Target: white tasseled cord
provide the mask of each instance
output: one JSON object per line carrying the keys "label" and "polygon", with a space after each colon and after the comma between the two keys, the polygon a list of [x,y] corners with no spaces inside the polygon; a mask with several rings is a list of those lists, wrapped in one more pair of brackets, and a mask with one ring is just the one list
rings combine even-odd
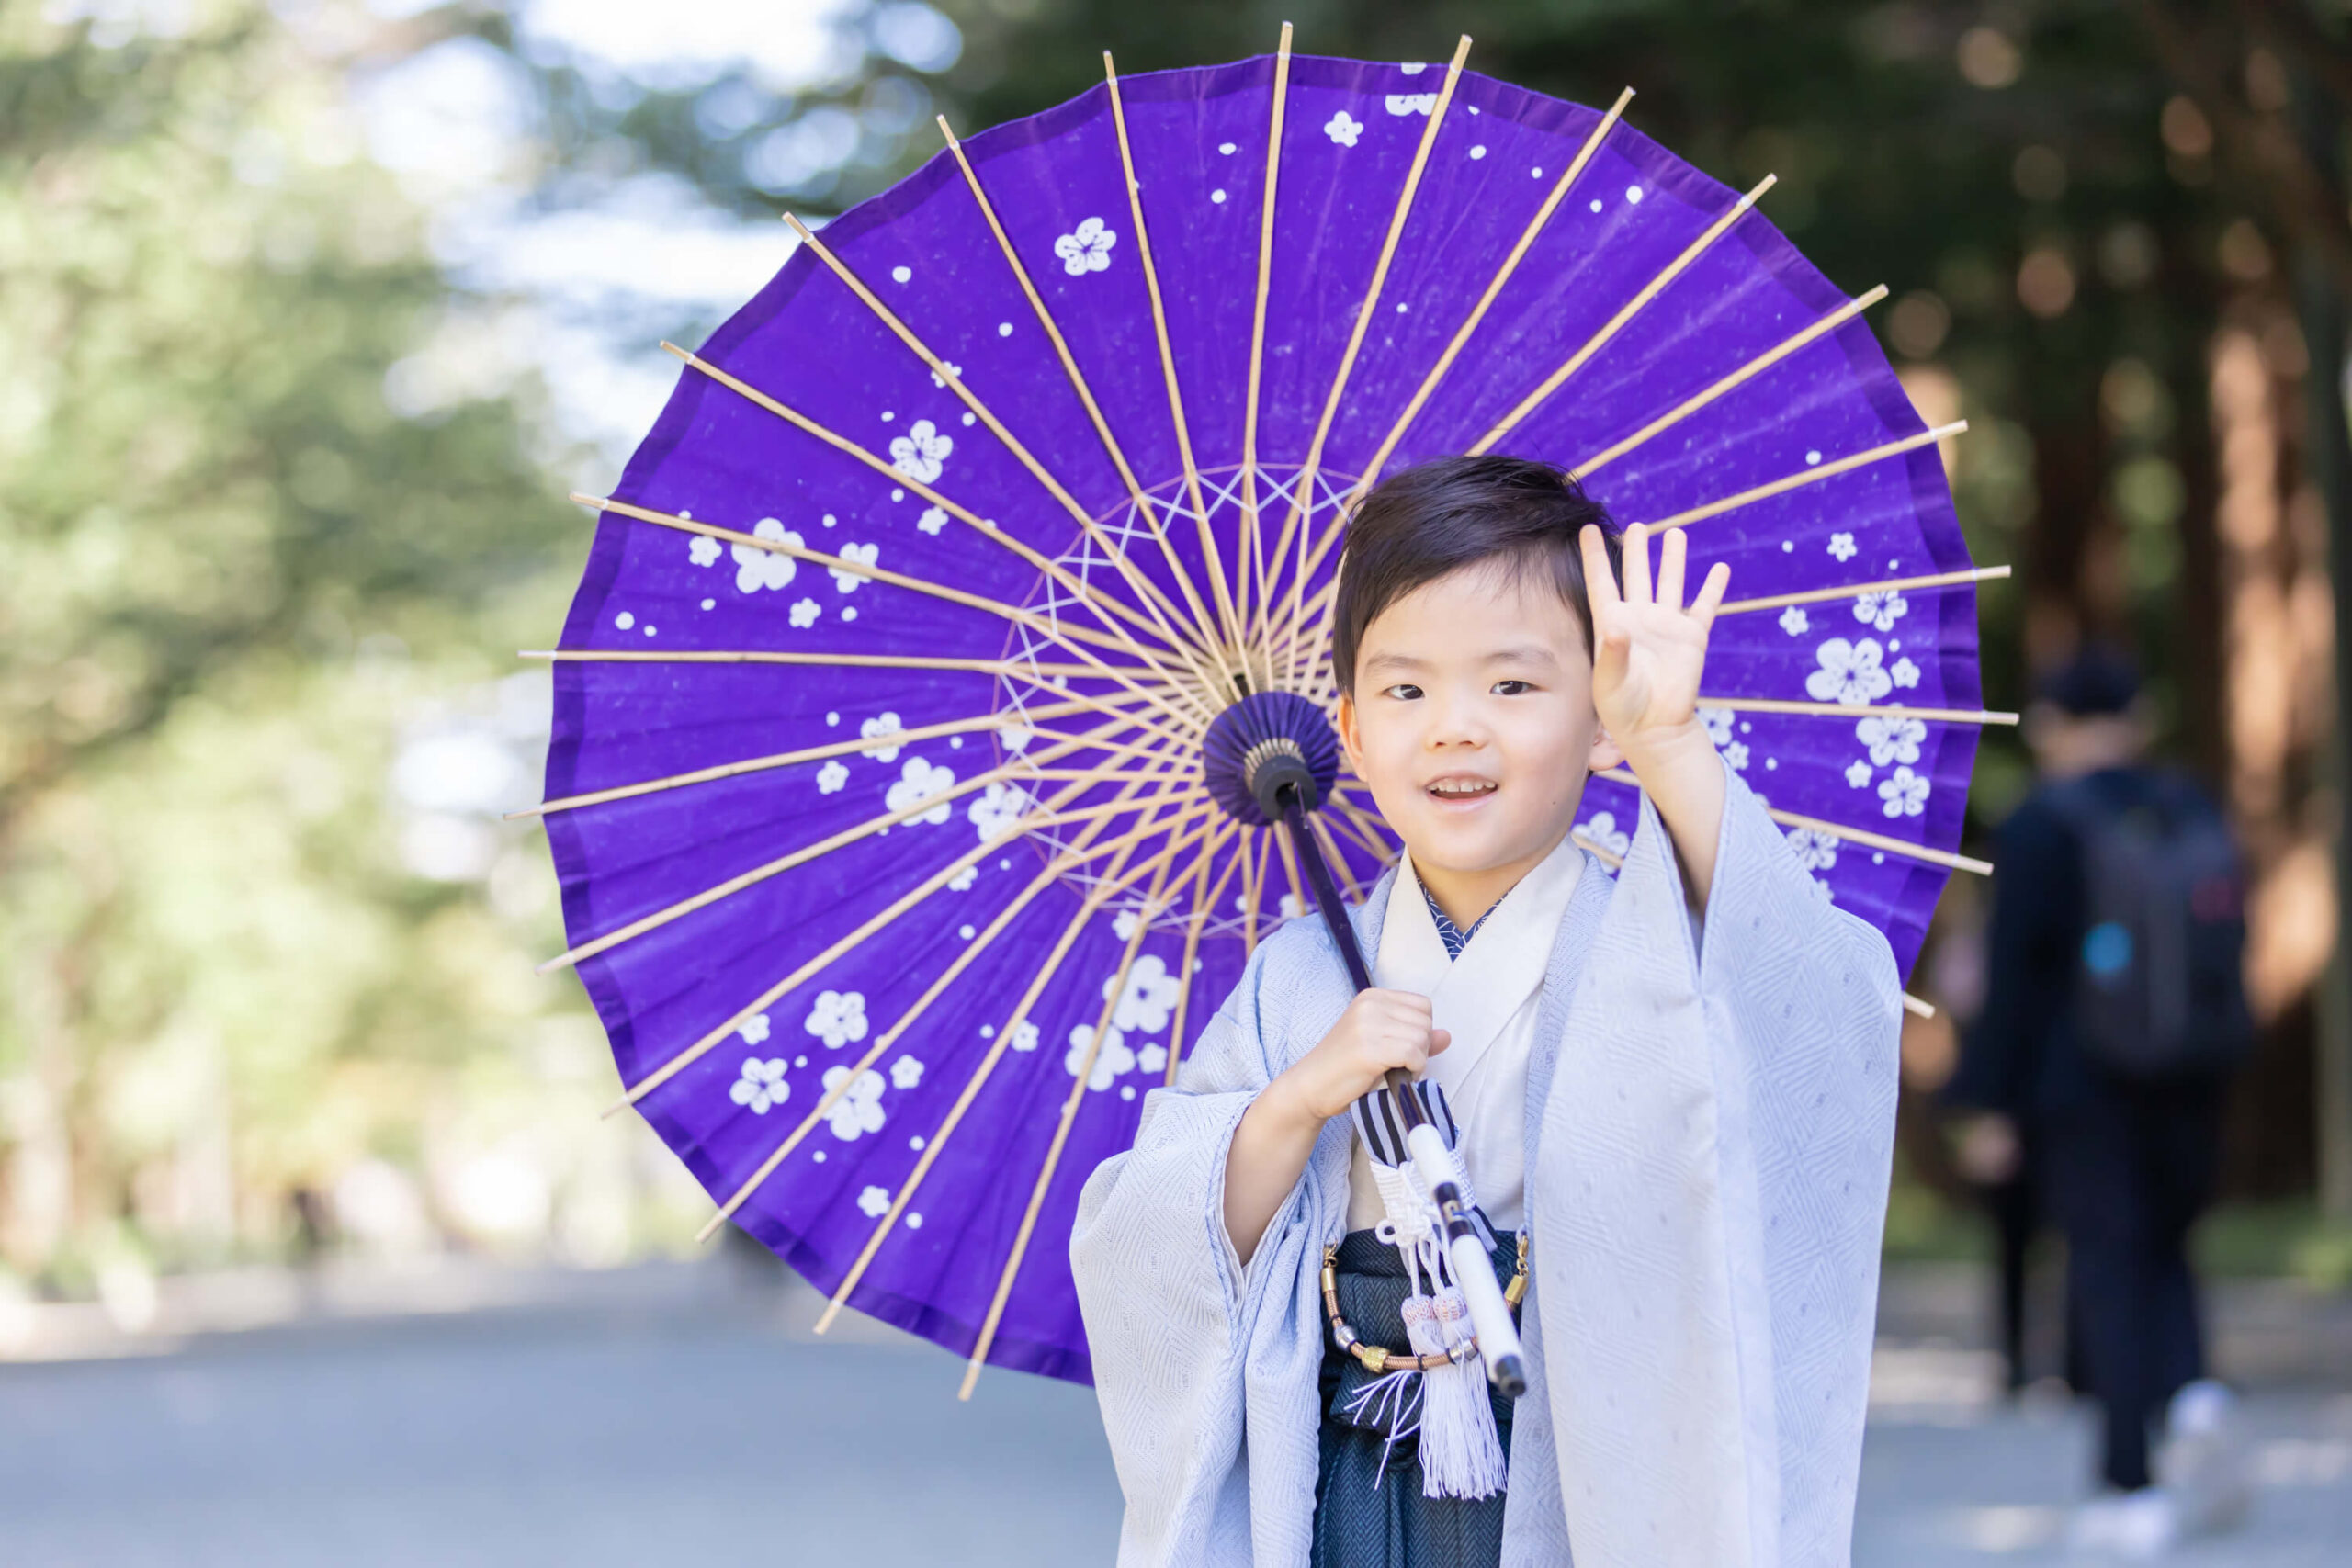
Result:
{"label": "white tasseled cord", "polygon": [[[1419,1450],[1424,1496],[1477,1498],[1492,1495],[1507,1485],[1507,1467],[1479,1360],[1475,1356],[1422,1372]],[[1419,1355],[1441,1354],[1471,1337],[1466,1306],[1439,1242],[1437,1213],[1406,1171],[1374,1161],[1372,1168],[1388,1218],[1379,1233],[1401,1252],[1413,1290],[1401,1309],[1411,1350]],[[1476,1202],[1456,1156],[1454,1176],[1468,1203]],[[1432,1284],[1429,1294],[1419,1290],[1425,1272]]]}

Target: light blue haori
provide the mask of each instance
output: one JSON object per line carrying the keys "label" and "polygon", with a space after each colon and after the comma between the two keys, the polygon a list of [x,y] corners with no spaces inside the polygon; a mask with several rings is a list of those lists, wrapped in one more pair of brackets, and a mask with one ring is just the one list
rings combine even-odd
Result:
{"label": "light blue haori", "polygon": [[[1619,877],[1587,863],[1556,931],[1528,1076],[1524,1175],[1533,1275],[1522,1323],[1532,1385],[1515,1412],[1502,1562],[1512,1568],[1832,1568],[1849,1562],[1896,1097],[1900,984],[1883,936],[1826,901],[1750,790],[1727,773],[1727,799],[1702,935],[1694,926],[1670,840],[1647,800]],[[1170,1089],[1148,1095],[1135,1147],[1099,1167],[1083,1191],[1070,1249],[1105,1425],[1126,1504],[1120,1563],[1302,1568],[1312,1542],[1325,1324],[1318,1278],[1323,1248],[1342,1239],[1349,1195],[1350,1121],[1334,1119],[1245,1269],[1223,1225],[1223,1174],[1234,1126],[1266,1083],[1319,1042],[1351,998],[1348,976],[1317,917],[1271,932]],[[1387,880],[1351,913],[1365,951],[1378,953]]]}

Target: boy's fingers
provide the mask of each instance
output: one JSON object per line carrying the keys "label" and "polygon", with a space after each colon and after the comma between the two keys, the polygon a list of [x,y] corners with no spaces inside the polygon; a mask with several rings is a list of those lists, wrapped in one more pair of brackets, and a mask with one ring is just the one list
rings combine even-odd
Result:
{"label": "boy's fingers", "polygon": [[1656,593],[1657,604],[1671,609],[1681,609],[1687,552],[1686,535],[1681,528],[1668,530],[1662,541]]}
{"label": "boy's fingers", "polygon": [[1653,596],[1648,550],[1648,530],[1645,525],[1636,524],[1626,530],[1622,542],[1622,556],[1624,578],[1623,596],[1628,604],[1642,605],[1653,603]]}
{"label": "boy's fingers", "polygon": [[1431,1031],[1427,1053],[1431,1055],[1443,1052],[1451,1043],[1451,1035],[1449,1031],[1440,1028]]}
{"label": "boy's fingers", "polygon": [[1710,625],[1726,593],[1730,573],[1727,563],[1717,562],[1710,570],[1691,607],[1691,615],[1704,626]]}
{"label": "boy's fingers", "polygon": [[1620,602],[1617,585],[1609,567],[1603,536],[1599,527],[1588,524],[1581,531],[1580,541],[1589,603],[1598,623],[1602,607]]}

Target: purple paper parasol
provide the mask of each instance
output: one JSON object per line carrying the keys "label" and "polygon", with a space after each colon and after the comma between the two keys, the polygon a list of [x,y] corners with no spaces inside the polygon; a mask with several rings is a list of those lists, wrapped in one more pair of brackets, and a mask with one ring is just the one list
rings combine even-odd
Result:
{"label": "purple paper parasol", "polygon": [[[1704,700],[1719,747],[1779,814],[1826,895],[1883,928],[1906,970],[1955,855],[1981,701],[1972,570],[1935,445],[1863,322],[1847,299],[1749,205],[1619,120],[1450,67],[1293,57],[1278,56],[1120,81],[958,146],[827,227],[702,348],[609,502],[562,638],[545,806],[575,963],[609,1032],[628,1096],[732,1217],[842,1303],[986,1362],[1086,1382],[1091,1370],[1064,1246],[1083,1179],[1132,1138],[1145,1091],[1168,1080],[1269,924],[1308,908],[1303,878],[1274,830],[1232,815],[1202,787],[1204,736],[1244,691],[1332,700],[1326,615],[1344,506],[1374,477],[1436,455],[1492,448],[1571,467],[1621,520],[1688,525],[1694,571],[1727,560],[1735,598],[1715,627]],[[1342,879],[1360,891],[1395,852],[1366,790],[1343,773],[1316,830]],[[1629,782],[1592,784],[1577,833],[1608,857],[1635,818]]]}

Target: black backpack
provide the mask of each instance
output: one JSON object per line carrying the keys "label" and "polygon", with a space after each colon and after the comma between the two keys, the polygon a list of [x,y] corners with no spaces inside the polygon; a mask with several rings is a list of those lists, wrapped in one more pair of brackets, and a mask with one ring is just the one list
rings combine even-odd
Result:
{"label": "black backpack", "polygon": [[2245,877],[2241,860],[2222,816],[2193,784],[2156,774],[2140,800],[2120,809],[2084,783],[2061,787],[2048,797],[2080,845],[2085,920],[2075,959],[2073,1010],[2076,1041],[2087,1060],[2120,1078],[2150,1082],[2218,1074],[2237,1066],[2252,1050],[2254,1030],[2243,986]]}

